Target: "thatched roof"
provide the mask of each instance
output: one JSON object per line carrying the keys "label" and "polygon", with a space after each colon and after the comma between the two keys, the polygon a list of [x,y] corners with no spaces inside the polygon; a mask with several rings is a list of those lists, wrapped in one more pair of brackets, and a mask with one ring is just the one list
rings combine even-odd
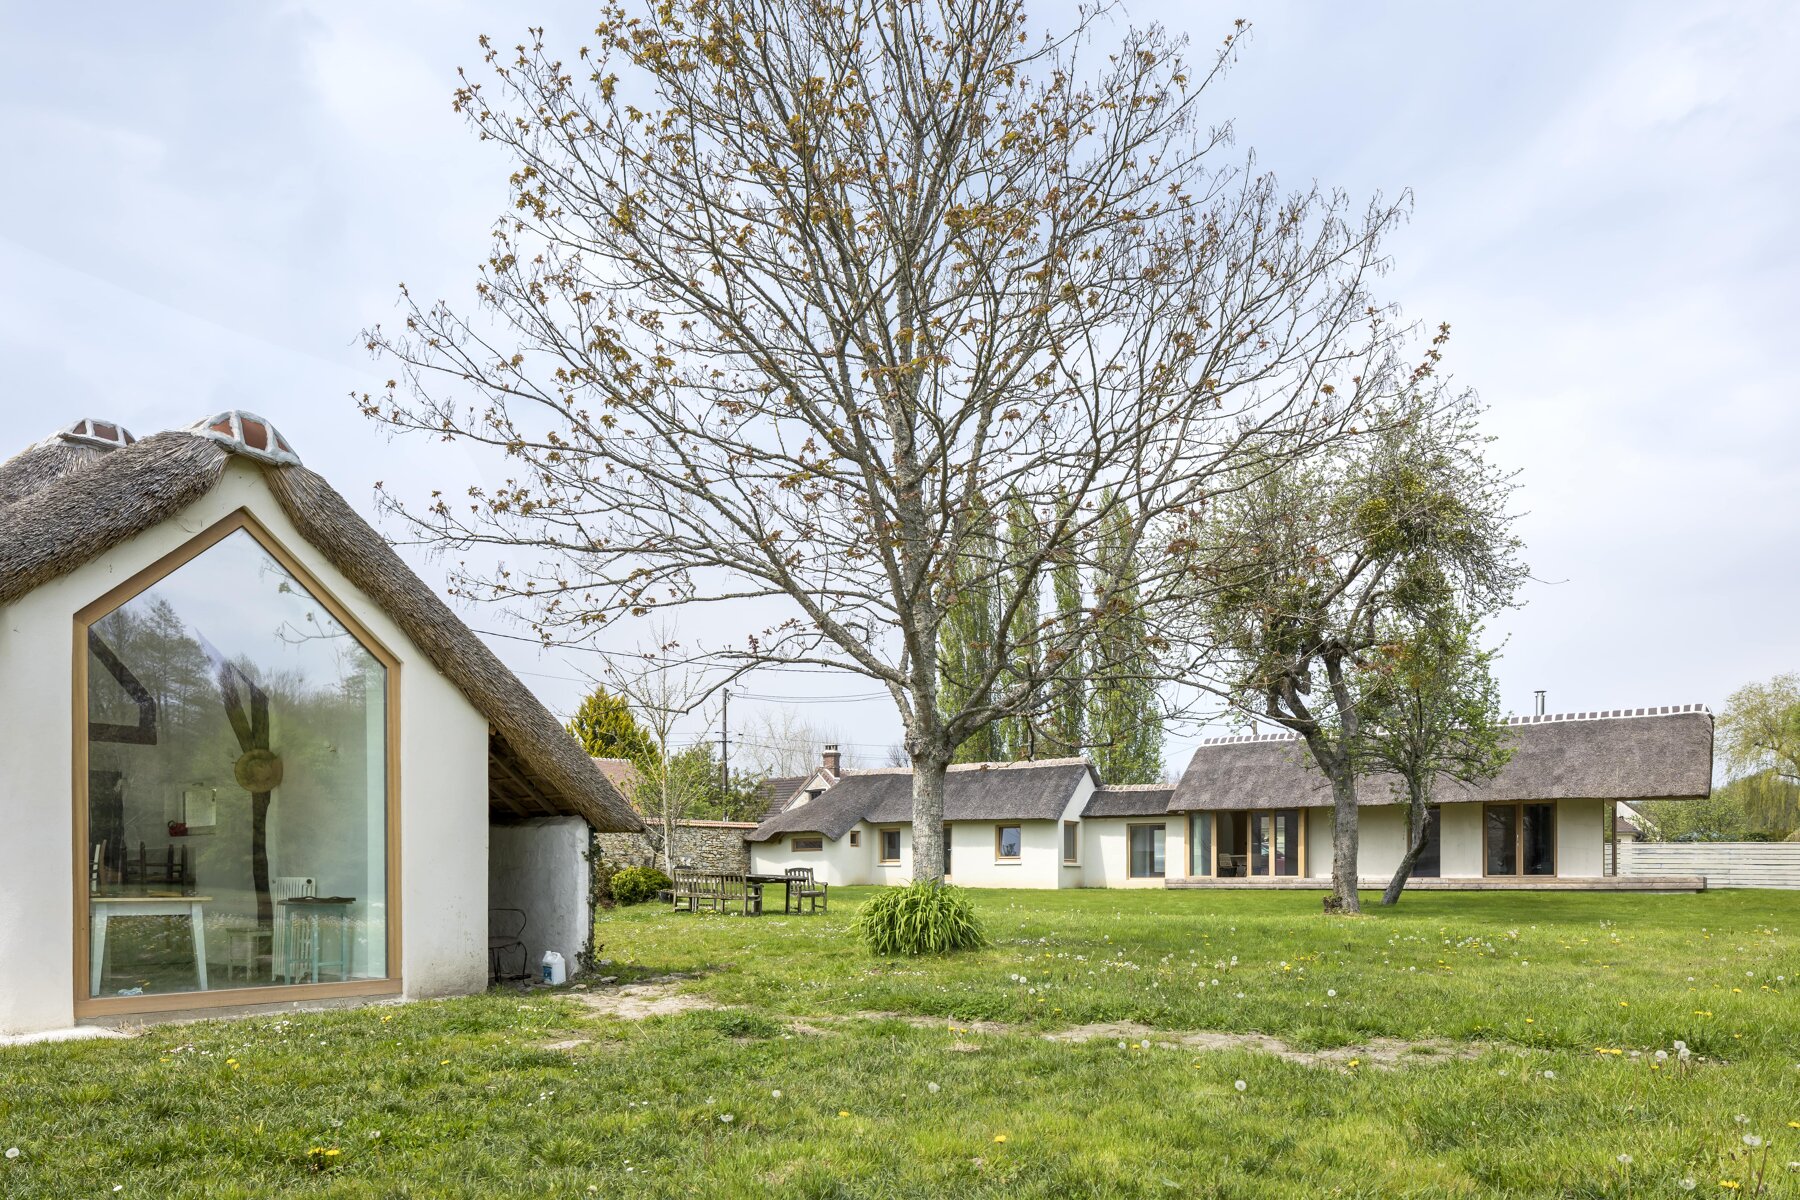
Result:
{"label": "thatched roof", "polygon": [[[1703,705],[1687,705],[1510,718],[1514,755],[1495,780],[1472,788],[1446,780],[1437,786],[1436,797],[1440,802],[1587,799],[1701,798],[1711,794],[1713,718]],[[1169,804],[1169,811],[1324,806],[1331,804],[1330,788],[1300,740],[1278,734],[1210,739],[1197,749]],[[1394,803],[1398,781],[1378,775],[1358,782],[1358,800],[1362,805]]]}
{"label": "thatched roof", "polygon": [[1081,814],[1083,818],[1121,818],[1159,816],[1167,813],[1174,786],[1166,784],[1148,784],[1144,785],[1122,785],[1101,787],[1095,791]]}
{"label": "thatched roof", "polygon": [[[944,786],[945,821],[992,820],[1057,820],[1062,816],[1080,784],[1093,770],[1083,758],[1069,758],[1031,762],[957,764],[949,767]],[[766,841],[791,833],[819,833],[835,841],[861,821],[879,824],[909,824],[912,812],[912,769],[886,768],[847,774],[819,797],[794,806],[760,824],[747,840]]]}
{"label": "thatched roof", "polygon": [[[579,814],[600,830],[633,830],[641,827],[631,808],[529,690],[319,475],[298,465],[277,465],[246,456],[259,470],[289,519],[320,553],[375,602],[491,724],[490,793],[496,808],[525,816],[553,813]],[[170,431],[113,450],[68,441],[39,443],[0,467],[0,605],[4,605],[173,517],[215,487],[235,453],[224,443],[191,433]]]}

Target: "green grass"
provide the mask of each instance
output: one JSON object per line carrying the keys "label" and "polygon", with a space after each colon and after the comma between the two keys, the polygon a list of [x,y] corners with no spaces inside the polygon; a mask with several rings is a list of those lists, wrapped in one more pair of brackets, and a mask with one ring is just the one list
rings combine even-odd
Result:
{"label": "green grass", "polygon": [[[676,915],[654,905],[606,914],[597,928],[611,972],[626,979],[692,971],[679,988],[725,1008],[633,1021],[598,1015],[569,997],[500,995],[292,1017],[156,1027],[133,1041],[0,1049],[0,1145],[22,1153],[0,1163],[2,1196],[258,1196],[1169,1196],[1648,1196],[1677,1194],[1686,1176],[1702,1195],[1750,1194],[1745,1133],[1767,1140],[1769,1195],[1800,1195],[1800,1036],[1800,897],[1764,891],[1666,897],[1424,893],[1364,920],[1324,920],[1310,893],[978,892],[991,947],[944,959],[880,960],[860,949],[848,931],[859,891],[836,889],[824,917]],[[1038,1032],[1116,1020],[1167,1030],[1265,1031],[1300,1047],[1360,1046],[1375,1036],[1444,1044],[1473,1055],[1417,1054],[1398,1070],[1303,1064],[1263,1053],[1049,1042]],[[1679,1038],[1697,1055],[1688,1066],[1652,1065]],[[950,1024],[1003,1022],[1010,1031],[973,1033]],[[947,1018],[921,1028],[902,1017]]]}

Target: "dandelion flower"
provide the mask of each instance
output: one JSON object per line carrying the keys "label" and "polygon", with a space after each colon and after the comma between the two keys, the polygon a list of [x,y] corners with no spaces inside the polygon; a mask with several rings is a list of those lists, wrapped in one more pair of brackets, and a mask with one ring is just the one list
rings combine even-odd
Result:
{"label": "dandelion flower", "polygon": [[719,1117],[720,1123],[731,1124],[735,1119],[734,1114],[730,1113],[722,1113]]}
{"label": "dandelion flower", "polygon": [[1617,1156],[1617,1161],[1623,1165],[1629,1166],[1633,1160],[1632,1156],[1628,1153],[1622,1153]]}
{"label": "dandelion flower", "polygon": [[1743,1143],[1748,1147],[1752,1149],[1760,1148],[1763,1144],[1763,1140],[1760,1136],[1752,1134],[1745,1134],[1742,1138]]}
{"label": "dandelion flower", "polygon": [[21,1152],[17,1146],[12,1146],[5,1153],[5,1157],[10,1160],[20,1158]]}
{"label": "dandelion flower", "polygon": [[1337,991],[1333,988],[1327,988],[1327,994],[1328,998],[1335,998],[1337,995]]}
{"label": "dandelion flower", "polygon": [[1685,1177],[1679,1181],[1678,1186],[1687,1191],[1693,1191],[1697,1186],[1697,1181],[1690,1177]]}
{"label": "dandelion flower", "polygon": [[1556,1080],[1556,1072],[1552,1069],[1546,1069],[1543,1073],[1543,1077],[1549,1080]]}
{"label": "dandelion flower", "polygon": [[1234,1087],[1237,1092],[1242,1093],[1247,1092],[1247,1083],[1244,1079],[1239,1079],[1234,1082]]}
{"label": "dandelion flower", "polygon": [[1749,1123],[1749,1119],[1747,1115],[1743,1114],[1738,1114],[1733,1118],[1736,1123],[1741,1125],[1745,1125]]}
{"label": "dandelion flower", "polygon": [[1003,1133],[995,1135],[993,1141],[996,1143],[1005,1143],[1007,1140],[1007,1135]]}
{"label": "dandelion flower", "polygon": [[847,1118],[852,1114],[847,1110],[840,1110],[837,1115],[841,1118]]}

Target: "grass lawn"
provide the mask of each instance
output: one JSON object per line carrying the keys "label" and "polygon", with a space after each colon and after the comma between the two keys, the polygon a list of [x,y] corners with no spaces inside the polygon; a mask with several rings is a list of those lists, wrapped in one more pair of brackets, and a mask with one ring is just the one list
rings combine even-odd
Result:
{"label": "grass lawn", "polygon": [[[597,933],[623,980],[691,973],[673,988],[716,1007],[633,1021],[597,1012],[576,994],[502,995],[270,1019],[155,1027],[132,1041],[0,1049],[0,1149],[0,1196],[1042,1196],[1637,1196],[1750,1194],[1766,1152],[1766,1194],[1800,1196],[1800,1053],[1800,896],[1771,892],[1716,892],[1698,896],[1422,893],[1363,920],[1324,920],[1314,893],[1106,892],[977,894],[994,946],[944,961],[880,961],[860,951],[847,934],[858,891],[836,891],[827,917],[676,915],[655,905],[606,914]],[[1276,1035],[1295,1053],[1196,1049],[1178,1037],[1194,1030]],[[1113,1022],[1146,1029],[1067,1042],[1043,1034]]]}

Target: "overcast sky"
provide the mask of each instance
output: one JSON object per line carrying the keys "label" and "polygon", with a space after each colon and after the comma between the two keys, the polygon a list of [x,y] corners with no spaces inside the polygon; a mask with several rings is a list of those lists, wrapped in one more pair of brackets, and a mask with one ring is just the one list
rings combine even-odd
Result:
{"label": "overcast sky", "polygon": [[[1386,291],[1416,319],[1453,323],[1450,366],[1490,404],[1495,458],[1520,471],[1532,585],[1499,630],[1510,639],[1500,668],[1506,702],[1523,713],[1542,687],[1553,711],[1701,702],[1717,707],[1740,682],[1800,667],[1791,595],[1800,577],[1800,423],[1791,353],[1799,301],[1800,6],[1789,3],[1244,3],[1135,2],[1129,12],[1213,43],[1240,14],[1255,23],[1238,68],[1215,94],[1217,118],[1236,118],[1240,144],[1286,181],[1416,196]],[[120,420],[141,435],[237,406],[271,417],[306,461],[367,514],[377,479],[407,495],[476,481],[484,468],[450,447],[385,441],[346,398],[386,377],[356,345],[358,328],[393,315],[396,284],[464,301],[503,195],[507,163],[468,136],[449,109],[456,66],[474,63],[479,32],[513,41],[535,22],[572,50],[589,29],[588,6],[568,3],[28,4],[5,0],[0,14],[0,457],[85,414]],[[749,684],[757,694],[826,698],[803,709],[870,761],[897,739],[897,720],[865,681],[780,675]],[[495,644],[555,711],[571,709],[591,661]],[[1183,764],[1194,733],[1170,738],[1169,763]],[[500,613],[473,611],[478,629],[506,628]],[[427,579],[442,572],[408,548]]]}

